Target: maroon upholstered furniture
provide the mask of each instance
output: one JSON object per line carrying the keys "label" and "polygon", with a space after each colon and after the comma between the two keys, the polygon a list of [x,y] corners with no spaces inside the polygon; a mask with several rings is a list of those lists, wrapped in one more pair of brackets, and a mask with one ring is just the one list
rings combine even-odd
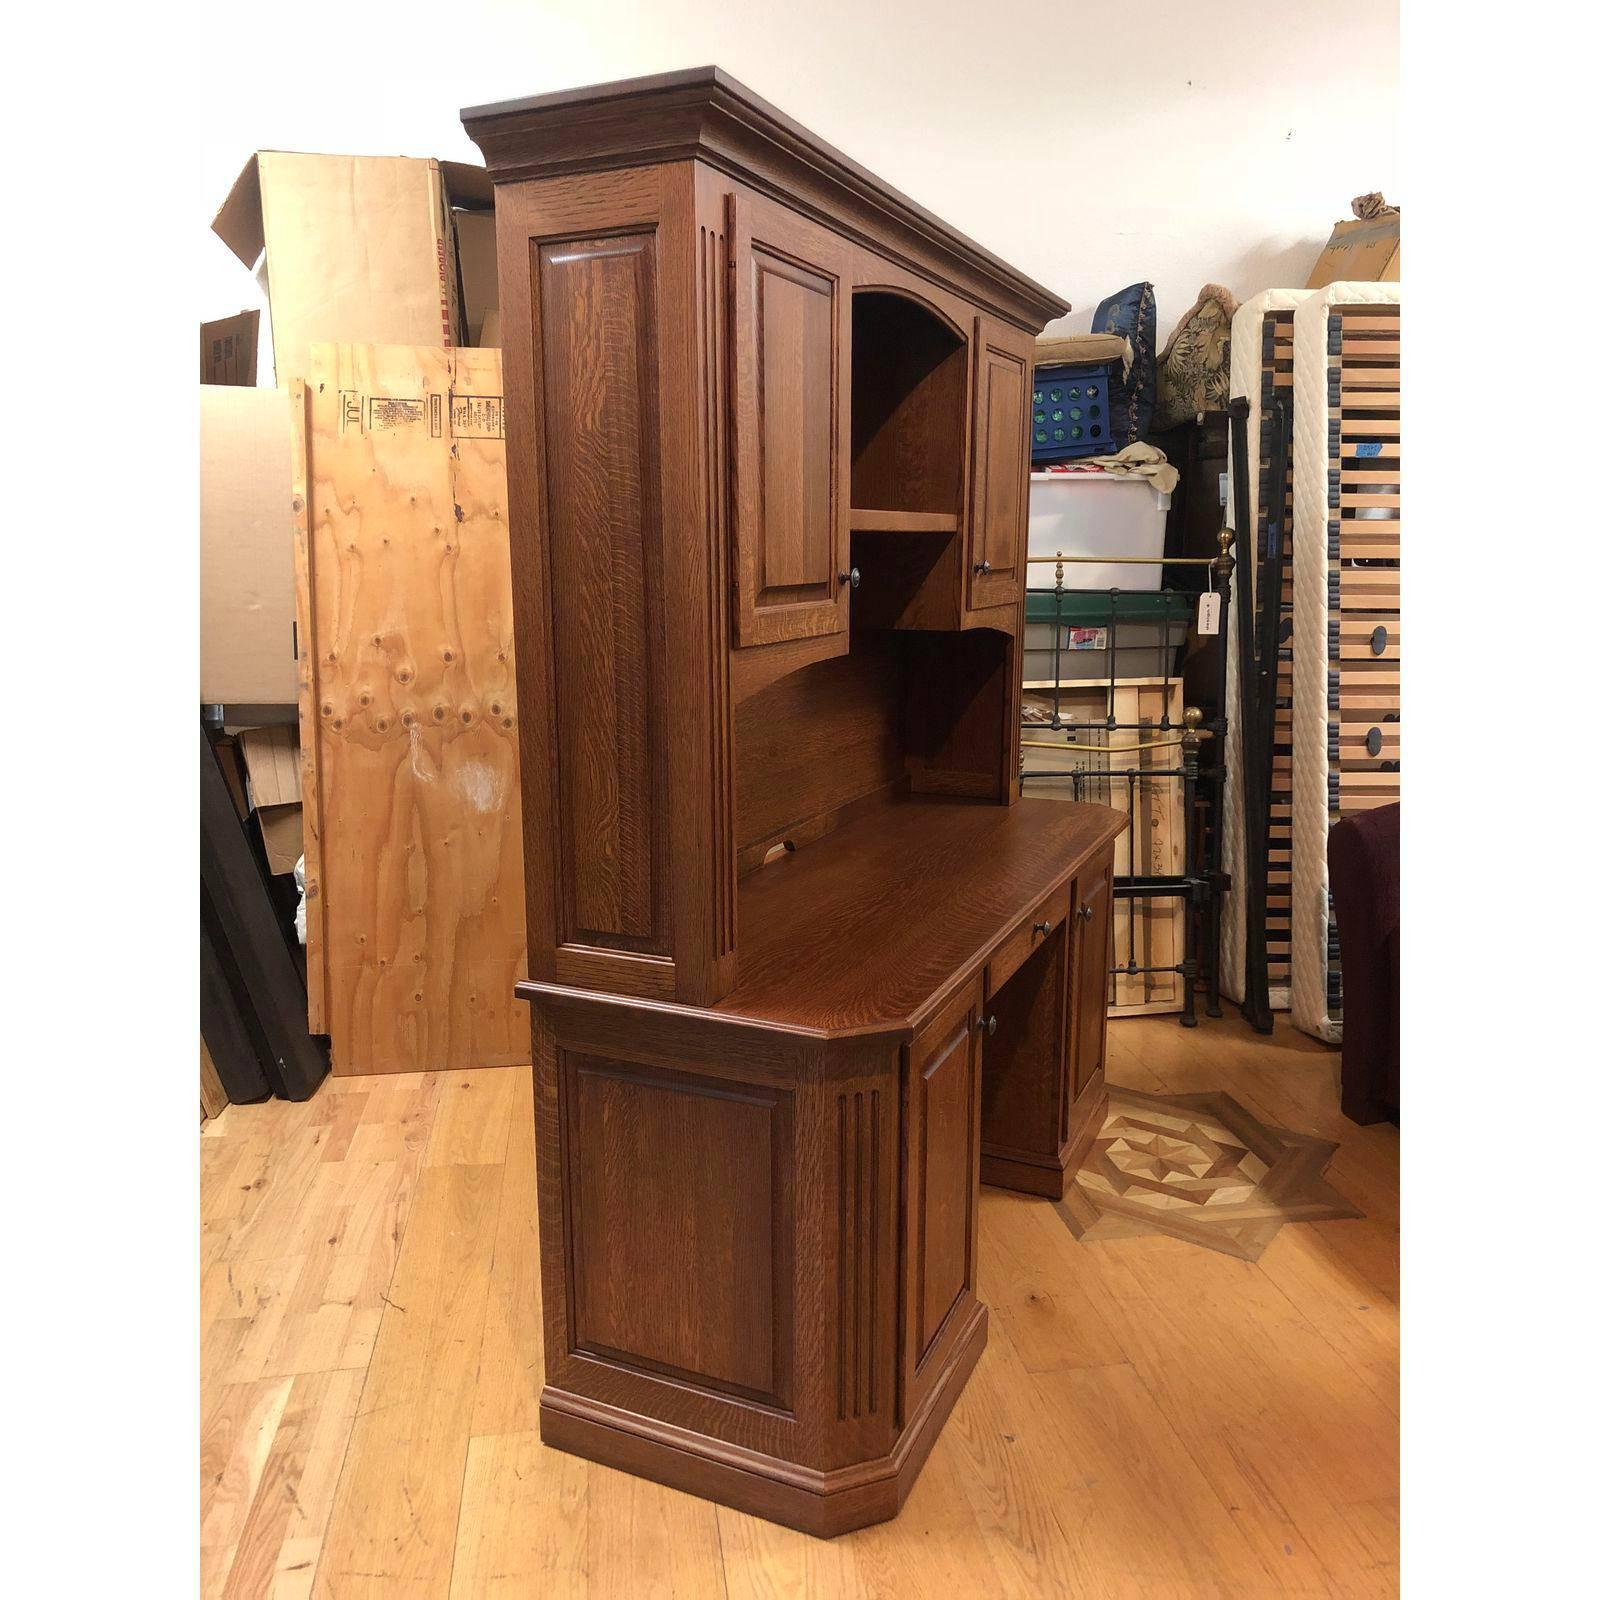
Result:
{"label": "maroon upholstered furniture", "polygon": [[1345,817],[1330,832],[1328,851],[1330,887],[1338,930],[1343,1006],[1342,1110],[1357,1123],[1399,1120],[1400,894],[1400,807],[1398,803]]}

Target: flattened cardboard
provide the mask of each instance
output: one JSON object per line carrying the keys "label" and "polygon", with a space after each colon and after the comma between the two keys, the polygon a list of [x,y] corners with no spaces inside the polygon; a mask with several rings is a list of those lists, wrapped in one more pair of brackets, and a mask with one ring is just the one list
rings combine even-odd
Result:
{"label": "flattened cardboard", "polygon": [[452,197],[470,206],[492,206],[492,187],[481,167],[402,157],[360,157],[260,151],[246,162],[211,226],[248,269],[258,267],[269,301],[275,380],[280,388],[309,373],[309,345],[315,341],[457,346],[465,342]]}
{"label": "flattened cardboard", "polygon": [[1309,289],[1323,288],[1334,282],[1398,282],[1400,278],[1400,218],[1397,211],[1368,220],[1354,219],[1337,223],[1305,286]]}
{"label": "flattened cardboard", "polygon": [[274,389],[201,386],[201,629],[200,702],[286,706],[298,702],[298,681],[295,654],[294,524],[291,503],[291,441],[288,391]]}
{"label": "flattened cardboard", "polygon": [[233,386],[255,386],[260,310],[249,309],[230,317],[202,323],[200,329],[200,382],[206,385]]}
{"label": "flattened cardboard", "polygon": [[249,798],[265,845],[270,872],[277,874],[291,872],[303,849],[303,820],[301,806],[300,756],[296,729],[285,725],[243,730],[236,739],[244,760]]}
{"label": "flattened cardboard", "polygon": [[244,759],[251,805],[256,809],[299,802],[301,798],[300,755],[296,728],[285,725],[246,729],[237,736],[237,742]]}

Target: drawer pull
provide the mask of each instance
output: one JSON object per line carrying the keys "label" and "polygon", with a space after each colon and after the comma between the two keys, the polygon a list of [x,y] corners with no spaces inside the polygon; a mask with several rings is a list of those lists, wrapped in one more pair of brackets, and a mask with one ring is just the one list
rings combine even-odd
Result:
{"label": "drawer pull", "polygon": [[1050,933],[1051,928],[1051,922],[1047,919],[1033,924],[1033,933],[1043,935]]}
{"label": "drawer pull", "polygon": [[1383,747],[1383,737],[1382,730],[1376,726],[1372,726],[1367,732],[1365,740],[1365,746],[1367,753],[1370,757],[1377,757]]}
{"label": "drawer pull", "polygon": [[1370,637],[1370,648],[1374,656],[1381,656],[1385,653],[1388,642],[1388,635],[1387,628],[1381,624],[1374,627]]}
{"label": "drawer pull", "polygon": [[984,1025],[989,1036],[993,1037],[996,1033],[998,1022],[997,1014],[991,1014],[987,1019]]}
{"label": "drawer pull", "polygon": [[861,581],[861,576],[858,568],[853,567],[847,571],[842,571],[838,574],[841,585],[847,584],[853,589],[858,589]]}
{"label": "drawer pull", "polygon": [[986,559],[974,565],[974,573],[980,575],[988,575],[991,571],[991,563]]}
{"label": "drawer pull", "polygon": [[1078,908],[1078,914],[1081,919],[1086,922],[1092,920],[1094,909],[1092,905],[1088,904],[1084,904]]}

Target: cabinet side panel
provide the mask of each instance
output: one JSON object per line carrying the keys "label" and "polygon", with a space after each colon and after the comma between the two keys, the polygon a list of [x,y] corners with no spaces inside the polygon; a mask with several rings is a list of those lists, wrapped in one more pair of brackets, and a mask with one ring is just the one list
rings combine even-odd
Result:
{"label": "cabinet side panel", "polygon": [[649,954],[669,954],[666,761],[660,664],[664,655],[656,308],[657,252],[653,229],[541,243],[532,248],[532,299],[539,309],[543,356],[546,494],[553,598],[553,669],[560,816],[558,854],[560,940]]}

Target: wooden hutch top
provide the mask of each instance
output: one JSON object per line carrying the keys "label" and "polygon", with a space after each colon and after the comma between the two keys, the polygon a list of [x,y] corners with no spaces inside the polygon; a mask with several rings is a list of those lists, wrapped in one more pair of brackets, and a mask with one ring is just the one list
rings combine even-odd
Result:
{"label": "wooden hutch top", "polygon": [[469,134],[480,147],[494,183],[690,160],[701,160],[903,265],[915,268],[981,307],[1033,332],[1072,309],[1068,302],[1004,262],[791,118],[719,67],[703,66],[467,108],[460,115]]}

